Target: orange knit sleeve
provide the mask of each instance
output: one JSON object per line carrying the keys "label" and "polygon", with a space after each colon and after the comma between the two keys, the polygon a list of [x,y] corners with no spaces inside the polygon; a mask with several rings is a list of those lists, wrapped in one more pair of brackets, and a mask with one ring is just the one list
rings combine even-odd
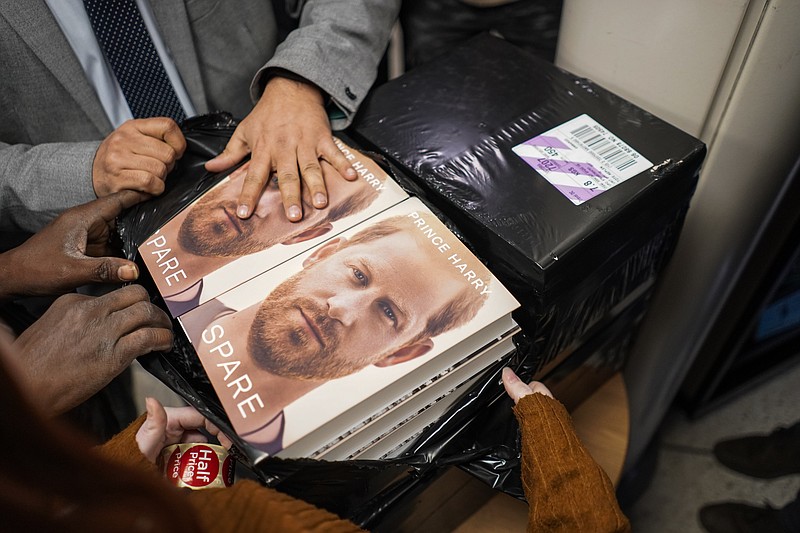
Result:
{"label": "orange knit sleeve", "polygon": [[329,512],[270,488],[265,487],[251,480],[241,480],[229,488],[194,491],[189,497],[205,530],[220,533],[272,532],[279,533],[309,532],[318,533],[352,533],[364,531],[354,524]]}
{"label": "orange knit sleeve", "polygon": [[135,439],[136,434],[146,419],[146,414],[142,414],[126,428],[103,444],[97,448],[103,456],[114,461],[132,466],[144,471],[150,472],[154,474],[161,475],[157,467],[145,457],[139,449]]}
{"label": "orange knit sleeve", "polygon": [[592,458],[575,433],[570,416],[561,403],[545,395],[536,393],[523,397],[515,407],[514,412],[520,425],[522,438],[522,477],[524,490],[529,504],[528,532],[630,532],[629,521],[620,510],[611,481],[603,470]]}
{"label": "orange knit sleeve", "polygon": [[[195,512],[195,517],[202,525],[204,531],[219,533],[271,532],[282,533],[304,532],[325,533],[350,533],[363,531],[354,524],[322,509],[249,480],[242,480],[227,488],[198,490],[178,489],[185,495]],[[161,473],[140,451],[134,437],[146,418],[143,414],[127,428],[99,447],[99,451],[108,459],[134,466],[160,477]],[[168,490],[173,488],[165,481],[164,488]]]}

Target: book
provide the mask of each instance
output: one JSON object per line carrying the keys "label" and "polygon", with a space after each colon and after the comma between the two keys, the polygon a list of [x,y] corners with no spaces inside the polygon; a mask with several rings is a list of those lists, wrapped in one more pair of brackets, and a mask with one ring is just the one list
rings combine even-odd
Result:
{"label": "book", "polygon": [[[374,419],[367,419],[364,425],[347,434],[342,436],[329,446],[322,448],[309,456],[326,460],[375,459],[383,459],[379,445],[376,441],[381,440],[385,443],[393,443],[395,447],[409,443],[459,399],[458,390],[465,389],[481,378],[484,370],[490,365],[501,359],[514,349],[513,336],[520,331],[518,327],[508,331],[499,341],[460,361],[455,365],[411,391],[403,398],[388,407]],[[298,449],[288,449],[294,455],[298,455]]]}
{"label": "book", "polygon": [[337,144],[358,174],[356,181],[349,181],[336,177],[326,180],[329,200],[327,209],[320,210],[303,201],[304,218],[298,223],[290,222],[284,214],[276,177],[272,177],[251,217],[243,221],[236,215],[237,201],[246,172],[246,167],[240,167],[178,213],[137,248],[143,262],[150,273],[171,314],[175,318],[201,304],[275,266],[310,249],[317,244],[362,220],[408,197],[407,193],[383,171],[377,163],[335,138]]}
{"label": "book", "polygon": [[[244,261],[238,256],[200,278],[201,290],[190,304],[170,307],[195,350],[235,432],[257,456],[318,457],[335,448],[363,454],[376,444],[391,449],[425,426],[447,405],[442,399],[514,349],[510,337],[519,329],[510,314],[520,305],[484,265],[419,198],[407,195],[376,163],[353,148],[340,143],[342,151],[363,165],[366,184],[373,180],[384,186],[370,204],[289,254],[276,244],[258,252],[261,261]],[[183,210],[139,247],[152,254],[151,264],[163,275],[163,260],[149,241],[163,238],[169,243],[166,226],[182,219]],[[205,203],[214,188],[186,209]],[[205,279],[218,274],[213,291]],[[358,438],[346,446],[341,443],[358,434]],[[231,225],[223,219],[226,232]]]}

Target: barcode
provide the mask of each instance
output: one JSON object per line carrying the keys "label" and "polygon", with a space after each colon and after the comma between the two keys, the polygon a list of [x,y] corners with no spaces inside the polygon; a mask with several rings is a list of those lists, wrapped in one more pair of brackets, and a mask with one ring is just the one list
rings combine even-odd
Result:
{"label": "barcode", "polygon": [[617,145],[614,141],[588,125],[584,125],[570,132],[572,135],[579,140],[582,144],[593,152],[607,163],[615,168],[619,171],[623,171],[636,163],[636,159]]}

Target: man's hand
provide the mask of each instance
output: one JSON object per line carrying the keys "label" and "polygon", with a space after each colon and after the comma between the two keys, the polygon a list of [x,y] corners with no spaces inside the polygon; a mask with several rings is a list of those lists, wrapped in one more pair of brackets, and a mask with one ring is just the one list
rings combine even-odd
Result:
{"label": "man's hand", "polygon": [[22,385],[30,400],[47,414],[53,416],[63,413],[91,397],[125,369],[137,357],[154,351],[167,350],[172,346],[171,322],[165,313],[151,303],[146,290],[139,285],[130,285],[99,297],[71,294],[62,296],[55,301],[44,315],[20,335],[13,346]]}
{"label": "man's hand", "polygon": [[138,277],[138,269],[133,262],[118,257],[108,257],[111,253],[108,243],[115,219],[122,211],[145,198],[144,194],[132,191],[123,191],[67,210],[47,226],[18,247],[0,255],[0,297],[62,294],[82,285],[95,282],[103,283],[132,281]]}
{"label": "man's hand", "polygon": [[164,447],[174,444],[186,442],[207,442],[207,438],[199,429],[205,429],[208,433],[217,437],[221,444],[227,448],[231,447],[232,443],[230,439],[193,407],[165,408],[155,398],[146,398],[147,418],[136,434],[136,441],[140,451],[154,464],[159,454]]}
{"label": "man's hand", "polygon": [[163,191],[165,178],[176,162],[185,153],[186,141],[180,129],[172,119],[158,117],[153,118],[128,120],[102,141],[96,153],[93,165],[92,178],[95,193],[99,198],[125,189],[139,191],[152,195],[160,195]]}
{"label": "man's hand", "polygon": [[221,172],[241,161],[247,154],[252,153],[249,169],[244,181],[237,211],[239,218],[247,218],[251,215],[271,174],[276,172],[286,214],[290,221],[302,220],[301,179],[315,208],[324,208],[327,204],[327,192],[320,164],[321,160],[328,161],[345,179],[354,180],[358,176],[333,141],[330,126],[320,90],[312,84],[275,76],[269,81],[261,98],[253,110],[239,125],[222,153],[205,164],[209,172]]}

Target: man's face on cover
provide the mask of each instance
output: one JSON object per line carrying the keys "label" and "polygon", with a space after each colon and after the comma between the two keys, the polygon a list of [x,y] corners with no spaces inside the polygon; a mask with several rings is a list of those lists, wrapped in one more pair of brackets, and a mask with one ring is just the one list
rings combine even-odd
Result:
{"label": "man's face on cover", "polygon": [[330,212],[350,197],[358,193],[368,194],[374,191],[366,181],[359,179],[351,182],[340,178],[326,181],[329,200],[327,208],[321,210],[312,206],[305,195],[302,199],[304,216],[301,222],[290,222],[284,212],[277,178],[273,177],[267,185],[252,216],[247,219],[240,219],[236,214],[238,200],[246,172],[234,172],[228,181],[211,190],[192,206],[179,230],[179,240],[182,247],[193,255],[223,257],[239,257],[267,249],[275,244],[283,242],[324,221]]}
{"label": "man's face on cover", "polygon": [[302,379],[333,379],[353,373],[372,363],[389,364],[401,361],[398,350],[422,333],[431,315],[444,304],[459,295],[464,283],[454,276],[455,269],[440,261],[433,264],[415,244],[412,236],[403,231],[366,243],[355,244],[339,250],[311,265],[276,288],[261,305],[251,330],[251,355],[258,366],[274,374]]}

